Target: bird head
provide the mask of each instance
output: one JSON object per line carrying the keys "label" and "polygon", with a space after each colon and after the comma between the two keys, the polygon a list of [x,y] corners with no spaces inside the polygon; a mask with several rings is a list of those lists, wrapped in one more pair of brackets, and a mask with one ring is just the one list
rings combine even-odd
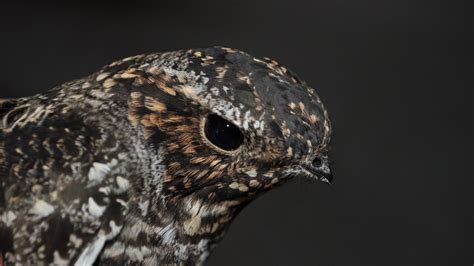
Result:
{"label": "bird head", "polygon": [[124,78],[133,78],[133,85],[128,100],[128,119],[133,125],[142,129],[147,149],[158,151],[162,167],[158,170],[163,177],[163,191],[167,196],[178,197],[192,194],[208,201],[223,201],[230,200],[245,201],[294,176],[304,176],[328,183],[332,180],[327,154],[331,131],[330,122],[325,108],[314,90],[303,82],[294,73],[270,58],[255,58],[239,50],[217,47],[151,55],[144,58],[141,65],[129,68],[120,75]]}

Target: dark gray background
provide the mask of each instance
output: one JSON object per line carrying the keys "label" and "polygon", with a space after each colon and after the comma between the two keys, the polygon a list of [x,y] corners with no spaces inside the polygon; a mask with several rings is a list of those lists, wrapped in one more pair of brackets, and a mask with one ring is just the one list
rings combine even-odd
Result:
{"label": "dark gray background", "polygon": [[185,1],[169,3],[162,1],[81,1],[27,4],[20,1],[0,4],[0,97],[19,97],[41,92],[67,81],[87,75],[105,64],[120,58],[141,53],[220,45],[238,48],[257,56],[269,56],[277,59],[317,89],[328,109],[334,128],[332,156],[335,179],[334,191],[324,185],[297,179],[263,196],[244,210],[234,223],[225,239],[210,259],[209,265],[473,265],[473,246],[472,121],[472,87],[467,88],[468,76],[473,77],[463,65],[472,61],[467,35],[472,33],[472,22],[462,1],[429,1],[411,0],[387,1],[367,0],[355,1],[333,0],[301,1],[222,1]]}

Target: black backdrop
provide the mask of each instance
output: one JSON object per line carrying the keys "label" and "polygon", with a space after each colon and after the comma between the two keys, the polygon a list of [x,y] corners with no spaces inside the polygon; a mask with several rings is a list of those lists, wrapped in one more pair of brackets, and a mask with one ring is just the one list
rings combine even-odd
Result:
{"label": "black backdrop", "polygon": [[335,128],[332,155],[335,178],[335,191],[323,185],[296,180],[263,196],[244,210],[234,223],[225,239],[210,258],[209,265],[473,265],[473,246],[472,121],[472,87],[467,89],[468,70],[462,67],[473,60],[468,57],[472,48],[467,39],[468,34],[472,35],[472,21],[468,19],[468,9],[459,1],[384,0],[244,1],[190,1],[172,1],[76,1],[26,4],[19,1],[0,4],[0,97],[15,97],[31,95],[87,74],[116,59],[140,53],[219,45],[238,48],[257,56],[270,56],[288,66],[317,90],[328,108]]}

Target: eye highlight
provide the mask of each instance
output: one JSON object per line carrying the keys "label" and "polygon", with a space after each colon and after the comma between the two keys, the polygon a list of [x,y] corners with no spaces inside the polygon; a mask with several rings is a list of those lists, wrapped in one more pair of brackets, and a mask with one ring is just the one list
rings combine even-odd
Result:
{"label": "eye highlight", "polygon": [[219,150],[226,152],[232,152],[236,150],[243,144],[244,140],[244,136],[238,127],[231,122],[219,116],[214,114],[210,114],[204,119],[202,128],[202,132],[205,139],[213,146]]}

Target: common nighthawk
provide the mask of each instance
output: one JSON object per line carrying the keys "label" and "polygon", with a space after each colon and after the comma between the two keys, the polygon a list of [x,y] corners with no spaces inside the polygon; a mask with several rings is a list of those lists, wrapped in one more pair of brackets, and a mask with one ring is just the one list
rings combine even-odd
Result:
{"label": "common nighthawk", "polygon": [[331,132],[328,115],[316,92],[285,67],[268,58],[255,58],[239,50],[217,47],[134,56],[112,63],[96,73],[84,78],[64,84],[44,93],[29,98],[0,100],[0,263],[46,263],[87,265],[94,264],[202,264],[224,234],[230,223],[240,210],[258,195],[294,176],[305,176],[326,182],[331,182],[327,153]]}

